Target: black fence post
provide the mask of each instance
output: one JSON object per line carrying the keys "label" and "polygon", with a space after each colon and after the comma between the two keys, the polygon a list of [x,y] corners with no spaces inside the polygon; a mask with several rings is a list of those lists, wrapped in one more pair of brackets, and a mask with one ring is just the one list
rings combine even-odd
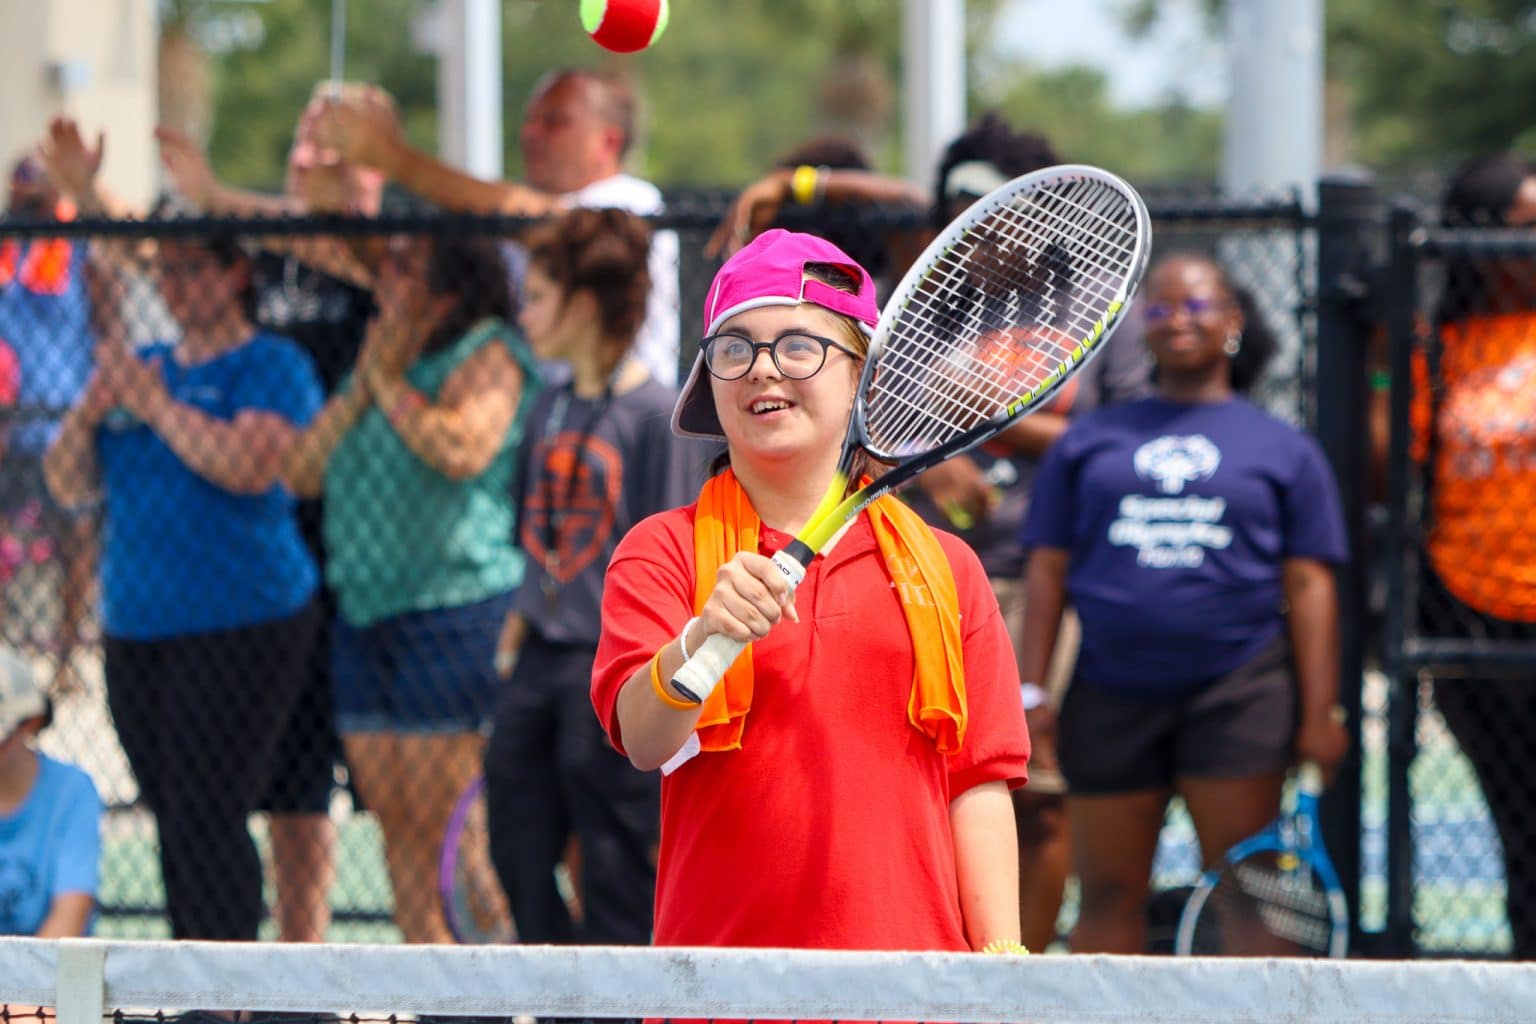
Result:
{"label": "black fence post", "polygon": [[1412,356],[1419,312],[1419,238],[1422,226],[1416,208],[1404,202],[1395,203],[1390,216],[1388,266],[1380,297],[1389,334],[1391,403],[1386,505],[1387,586],[1383,628],[1384,666],[1391,682],[1387,721],[1386,920],[1384,955],[1400,958],[1416,955],[1414,908],[1415,877],[1410,769],[1417,750],[1418,687],[1417,668],[1407,657],[1409,596],[1414,591],[1407,570],[1407,552],[1413,542],[1409,503],[1410,489],[1409,409],[1412,395]]}
{"label": "black fence post", "polygon": [[1367,422],[1369,322],[1365,299],[1372,242],[1379,237],[1381,210],[1376,190],[1370,179],[1330,177],[1318,182],[1317,240],[1316,431],[1338,479],[1352,557],[1338,572],[1340,653],[1340,702],[1347,710],[1355,737],[1351,749],[1322,805],[1324,837],[1336,865],[1351,908],[1351,949],[1362,949],[1359,916],[1362,855],[1362,767],[1360,726],[1368,610],[1366,604],[1369,454]]}

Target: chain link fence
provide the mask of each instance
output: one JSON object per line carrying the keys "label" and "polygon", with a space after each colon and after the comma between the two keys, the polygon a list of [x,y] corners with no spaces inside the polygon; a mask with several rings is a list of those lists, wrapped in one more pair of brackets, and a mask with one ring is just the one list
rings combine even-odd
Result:
{"label": "chain link fence", "polygon": [[[365,342],[395,331],[410,340],[374,340],[387,359],[435,362],[443,375],[483,344],[502,346],[528,375],[539,372],[511,324],[521,220],[410,215],[355,219],[0,226],[0,335],[16,358],[0,477],[0,571],[6,579],[2,635],[60,695],[42,749],[88,770],[106,803],[99,934],[141,937],[188,933],[385,940],[434,934],[436,853],[456,797],[478,770],[479,731],[497,683],[491,656],[513,578],[511,461],[519,437],[515,419],[480,474],[424,475],[390,408],[362,409],[322,444],[309,426],[349,390]],[[1345,673],[1363,744],[1329,810],[1334,851],[1359,912],[1360,950],[1503,955],[1513,948],[1508,915],[1536,921],[1531,890],[1506,888],[1504,861],[1536,846],[1536,805],[1520,755],[1533,732],[1531,688],[1474,682],[1493,670],[1532,677],[1528,628],[1499,632],[1418,555],[1441,522],[1414,437],[1408,380],[1421,379],[1428,400],[1451,395],[1430,329],[1456,245],[1402,213],[1390,226],[1375,198],[1332,227],[1292,195],[1235,202],[1196,191],[1150,195],[1157,254],[1189,249],[1218,257],[1281,344],[1257,397],[1278,416],[1319,431],[1340,472],[1352,523],[1379,509],[1380,528],[1356,547],[1361,585],[1344,587]],[[723,211],[722,196],[675,196],[653,226],[676,235],[679,362],[690,362],[705,290],[717,264],[703,250]],[[867,208],[820,215],[820,227],[867,251],[886,251],[893,234],[924,229],[923,212]],[[1392,383],[1384,492],[1371,494],[1346,467],[1370,464],[1363,410],[1388,395],[1367,385],[1372,351]],[[270,456],[290,428],[353,467],[350,481],[279,479]],[[409,682],[392,714],[402,744],[340,742],[381,710],[368,699],[379,673]],[[1199,868],[1188,822],[1174,813],[1155,868],[1159,886],[1188,884]],[[120,365],[109,395],[86,388],[106,346],[164,366],[160,385]],[[1527,502],[1511,487],[1487,518],[1513,531]],[[1523,548],[1471,533],[1464,550],[1512,560]],[[230,331],[247,318],[269,334],[257,359]],[[452,612],[408,622],[408,636],[378,630],[414,606]],[[162,424],[162,390],[199,411]],[[139,443],[152,431],[166,438],[175,462]],[[1536,395],[1536,383],[1503,382],[1511,401]],[[785,226],[808,227],[816,212],[788,211]],[[1140,345],[1133,320],[1116,344]],[[194,642],[213,629],[224,643]]]}

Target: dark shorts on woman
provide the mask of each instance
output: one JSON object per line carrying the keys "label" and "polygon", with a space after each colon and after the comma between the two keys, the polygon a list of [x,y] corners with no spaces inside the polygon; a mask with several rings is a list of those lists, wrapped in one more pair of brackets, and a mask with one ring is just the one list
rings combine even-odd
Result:
{"label": "dark shorts on woman", "polygon": [[480,730],[488,726],[500,681],[494,670],[495,644],[514,597],[511,592],[468,605],[400,614],[359,629],[336,618],[331,634],[332,681],[337,727],[343,734],[366,732],[448,733]]}
{"label": "dark shorts on woman", "polygon": [[1299,710],[1299,697],[1290,662],[1289,646],[1282,634],[1264,648],[1258,655],[1217,679],[1175,693],[1137,694],[1103,688],[1075,678],[1065,697],[1058,722],[1058,750],[1063,772],[1073,795],[1103,795],[1170,787],[1176,778],[1243,778],[1284,771],[1293,761],[1293,745]]}

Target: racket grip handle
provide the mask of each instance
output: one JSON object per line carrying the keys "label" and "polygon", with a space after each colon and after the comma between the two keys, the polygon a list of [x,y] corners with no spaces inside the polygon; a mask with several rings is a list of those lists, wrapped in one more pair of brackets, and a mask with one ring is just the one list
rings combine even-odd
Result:
{"label": "racket grip handle", "polygon": [[1316,797],[1323,793],[1323,777],[1321,769],[1317,762],[1310,760],[1305,760],[1299,766],[1297,772],[1297,787],[1300,792],[1309,796]]}
{"label": "racket grip handle", "polygon": [[711,634],[679,669],[672,679],[672,686],[687,698],[702,703],[708,698],[723,677],[726,671],[746,647],[746,643],[723,634]]}
{"label": "racket grip handle", "polygon": [[[708,699],[726,672],[748,644],[717,632],[709,636],[673,676],[672,685],[680,694],[699,703]],[[792,550],[798,542],[793,543],[774,555],[772,561],[785,576],[792,594],[804,578],[807,567]],[[807,563],[813,555],[808,549],[804,549]]]}

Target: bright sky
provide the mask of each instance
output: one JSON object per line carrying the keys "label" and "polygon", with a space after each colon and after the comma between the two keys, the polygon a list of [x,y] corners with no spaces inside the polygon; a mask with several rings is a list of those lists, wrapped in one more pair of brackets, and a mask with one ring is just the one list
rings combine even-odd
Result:
{"label": "bright sky", "polygon": [[1018,55],[1044,68],[1083,63],[1101,69],[1110,76],[1111,97],[1118,105],[1130,108],[1148,106],[1177,93],[1198,106],[1220,106],[1225,100],[1225,71],[1222,45],[1206,37],[1198,0],[1158,0],[1163,13],[1154,32],[1143,40],[1130,41],[1122,30],[1119,15],[1129,0],[1008,0],[999,21],[999,51]]}

